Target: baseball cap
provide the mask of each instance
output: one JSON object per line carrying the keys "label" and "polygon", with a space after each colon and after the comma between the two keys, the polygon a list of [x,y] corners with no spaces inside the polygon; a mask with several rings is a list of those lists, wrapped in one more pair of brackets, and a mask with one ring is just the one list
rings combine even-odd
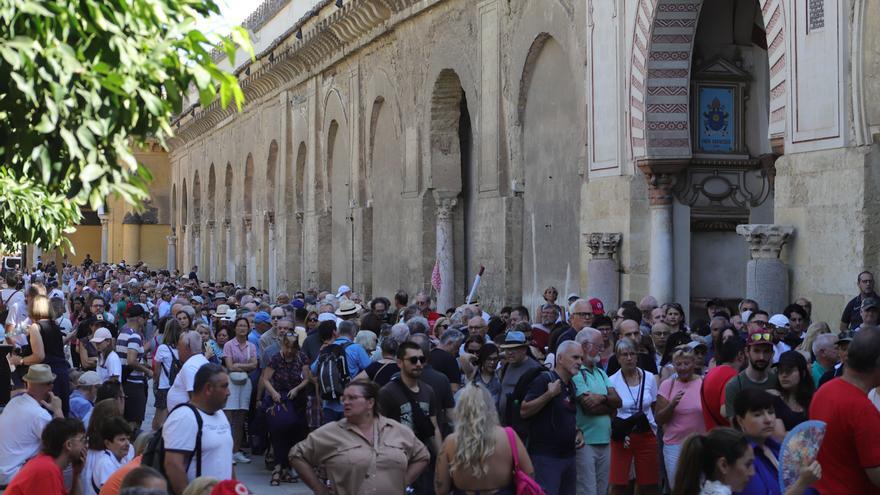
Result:
{"label": "baseball cap", "polygon": [[788,327],[790,323],[789,319],[785,316],[781,314],[775,314],[768,321],[770,325],[777,327]]}
{"label": "baseball cap", "polygon": [[326,313],[320,313],[318,316],[318,320],[319,322],[330,321],[337,321],[336,317],[333,313],[329,313],[325,312]]}
{"label": "baseball cap", "polygon": [[337,292],[336,296],[337,298],[341,298],[344,294],[352,291],[350,287],[346,285],[340,285]]}
{"label": "baseball cap", "polygon": [[838,343],[843,342],[850,342],[853,340],[854,336],[854,332],[851,330],[846,330],[848,331],[843,331],[838,334]]}
{"label": "baseball cap", "polygon": [[571,292],[573,293],[569,293],[567,297],[567,301],[572,302],[574,302],[572,301],[580,298],[580,297],[577,293]]}
{"label": "baseball cap", "polygon": [[588,300],[595,316],[600,316],[605,314],[604,306],[601,300],[597,298],[592,298]]}
{"label": "baseball cap", "polygon": [[254,318],[254,322],[257,323],[271,323],[271,319],[270,314],[264,311],[260,311],[255,314]]}
{"label": "baseball cap", "polygon": [[105,341],[103,340],[112,339],[112,335],[110,331],[106,328],[103,327],[96,330],[94,336],[90,340],[90,342],[95,343],[99,343]]}
{"label": "baseball cap", "polygon": [[878,302],[875,298],[871,297],[869,297],[862,300],[861,309],[865,309],[878,308]]}

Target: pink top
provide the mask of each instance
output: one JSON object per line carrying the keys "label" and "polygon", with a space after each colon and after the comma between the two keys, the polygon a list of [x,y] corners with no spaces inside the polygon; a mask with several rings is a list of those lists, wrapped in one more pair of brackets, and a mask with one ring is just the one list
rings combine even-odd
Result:
{"label": "pink top", "polygon": [[225,344],[223,348],[224,357],[229,357],[234,364],[242,364],[247,363],[256,357],[256,348],[253,343],[246,341],[243,345],[239,343],[237,339],[232,339]]}
{"label": "pink top", "polygon": [[690,433],[705,433],[705,423],[703,418],[700,394],[702,379],[695,378],[686,383],[679,380],[670,378],[661,383],[657,394],[670,402],[681,390],[685,392],[681,400],[674,410],[671,420],[663,426],[663,440],[665,444],[680,445]]}

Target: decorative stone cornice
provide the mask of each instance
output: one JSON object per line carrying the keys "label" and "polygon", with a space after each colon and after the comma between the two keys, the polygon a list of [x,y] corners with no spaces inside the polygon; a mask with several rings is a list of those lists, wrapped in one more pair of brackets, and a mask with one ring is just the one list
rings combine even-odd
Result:
{"label": "decorative stone cornice", "polygon": [[593,259],[610,259],[614,257],[620,244],[622,237],[622,233],[604,233],[599,232],[587,234],[587,245],[590,250]]}
{"label": "decorative stone cornice", "polygon": [[[245,95],[246,106],[283,87],[295,86],[349,55],[353,51],[385,33],[381,28],[390,29],[399,22],[443,0],[346,0],[341,8],[336,7],[334,0],[322,0],[317,6],[270,44],[268,48],[236,70],[240,85]],[[235,112],[232,106],[222,110],[218,99],[206,107],[202,107],[197,103],[183,110],[173,124],[177,136],[168,143],[173,148],[199,137]],[[283,8],[284,0],[268,0],[257,10],[264,9],[261,14],[254,13],[253,24],[261,27],[277,13],[271,10]],[[303,30],[311,19],[326,9],[336,9],[326,17],[308,26],[308,31]],[[404,10],[407,16],[399,16]]]}
{"label": "decorative stone cornice", "polygon": [[779,258],[782,247],[788,240],[794,231],[794,227],[774,224],[745,224],[737,226],[736,230],[737,234],[744,237],[749,246],[751,259],[775,259]]}

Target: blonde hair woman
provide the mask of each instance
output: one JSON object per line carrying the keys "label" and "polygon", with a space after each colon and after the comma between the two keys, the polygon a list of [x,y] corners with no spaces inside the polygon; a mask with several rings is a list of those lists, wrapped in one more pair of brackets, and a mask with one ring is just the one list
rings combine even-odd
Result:
{"label": "blonde hair woman", "polygon": [[[438,495],[447,495],[454,490],[465,492],[475,491],[493,493],[500,495],[512,493],[511,489],[513,467],[513,453],[506,429],[499,426],[498,416],[490,394],[486,388],[470,382],[463,388],[455,409],[456,429],[444,442],[436,462],[435,490]],[[515,442],[521,469],[531,477],[535,473],[528,453],[518,436],[514,433]]]}
{"label": "blonde hair woman", "polygon": [[182,495],[209,495],[213,489],[220,481],[216,478],[206,476],[202,476],[195,479],[187,486]]}
{"label": "blonde hair woman", "polygon": [[808,362],[812,362],[814,360],[812,354],[812,345],[818,335],[830,333],[832,332],[827,322],[813,322],[808,328],[803,341],[795,350],[801,353],[806,358]]}

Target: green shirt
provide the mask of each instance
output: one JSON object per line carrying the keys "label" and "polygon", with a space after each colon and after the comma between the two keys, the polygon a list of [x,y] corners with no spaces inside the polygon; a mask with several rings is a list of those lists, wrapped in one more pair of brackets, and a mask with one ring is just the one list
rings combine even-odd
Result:
{"label": "green shirt", "polygon": [[768,370],[768,376],[766,380],[760,383],[752,381],[748,376],[745,369],[728,381],[725,390],[725,400],[724,405],[727,418],[733,418],[735,414],[734,409],[734,400],[739,392],[747,388],[758,388],[764,390],[768,390],[776,388],[778,384],[778,379],[775,369]]}
{"label": "green shirt", "polygon": [[828,371],[818,361],[814,361],[811,367],[811,372],[814,384],[814,388],[818,388],[820,382],[823,375]]}
{"label": "green shirt", "polygon": [[[592,445],[604,445],[610,443],[611,425],[611,418],[609,414],[597,415],[589,415],[584,413],[582,409],[578,404],[576,422],[583,434],[585,443]],[[573,376],[572,380],[574,384],[576,398],[588,393],[607,395],[611,384],[602,367],[594,366],[592,371],[582,366],[579,373]]]}

